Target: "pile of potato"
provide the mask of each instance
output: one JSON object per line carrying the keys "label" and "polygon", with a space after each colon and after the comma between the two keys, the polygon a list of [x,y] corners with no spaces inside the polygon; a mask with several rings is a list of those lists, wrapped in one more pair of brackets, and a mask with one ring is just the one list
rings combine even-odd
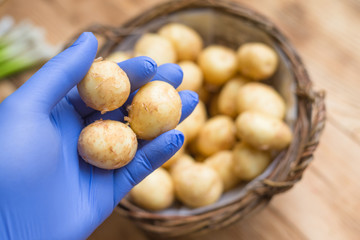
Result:
{"label": "pile of potato", "polygon": [[[277,69],[278,63],[278,56],[274,50],[263,43],[253,42],[243,44],[236,50],[220,45],[211,45],[204,47],[203,41],[199,34],[190,27],[177,23],[169,23],[161,28],[155,33],[146,33],[136,42],[133,52],[116,52],[109,56],[107,60],[119,62],[134,56],[148,56],[152,58],[160,65],[166,63],[177,63],[182,68],[184,75],[182,84],[176,90],[191,90],[199,93],[200,101],[191,115],[176,127],[185,134],[185,142],[183,147],[168,161],[131,190],[130,197],[134,203],[145,209],[156,211],[170,207],[176,199],[190,208],[197,208],[215,203],[223,193],[234,188],[243,181],[249,181],[260,175],[271,162],[271,153],[282,150],[288,146],[292,140],[292,130],[283,122],[286,112],[286,105],[284,100],[274,88],[261,82],[273,76]],[[145,126],[141,131],[151,127],[155,129],[160,122],[154,122],[154,124]],[[153,96],[146,101],[152,101]]]}

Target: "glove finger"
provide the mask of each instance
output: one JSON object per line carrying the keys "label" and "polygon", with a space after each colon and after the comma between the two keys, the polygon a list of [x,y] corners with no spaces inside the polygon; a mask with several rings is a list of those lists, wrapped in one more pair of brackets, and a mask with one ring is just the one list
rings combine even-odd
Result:
{"label": "glove finger", "polygon": [[148,57],[144,56],[140,56],[140,57],[131,58],[131,59],[118,63],[118,64],[127,74],[129,78],[131,85],[131,92],[132,92],[149,82],[155,75],[157,72],[157,66],[156,62],[152,59]]}
{"label": "glove finger", "polygon": [[130,163],[123,167],[114,171],[114,206],[137,184],[148,175],[152,172],[159,167],[176,153],[180,149],[183,144],[184,140],[184,135],[179,131],[175,130],[171,130],[159,136],[144,146],[139,148],[134,158]]}
{"label": "glove finger", "polygon": [[[156,74],[157,68],[155,61],[148,57],[136,57],[117,64],[125,71],[129,78],[131,86],[131,91],[134,91],[151,80],[154,76]],[[87,106],[82,100],[79,95],[77,88],[76,87],[71,90],[67,96],[68,100],[72,103],[74,107],[81,116],[85,117],[97,111]]]}
{"label": "glove finger", "polygon": [[182,82],[183,76],[183,72],[180,66],[176,64],[170,63],[165,63],[167,64],[160,65],[156,74],[153,79],[154,80],[161,80],[166,82],[170,84],[176,89]]}
{"label": "glove finger", "polygon": [[198,94],[192,91],[186,90],[184,90],[179,92],[180,97],[182,102],[182,112],[179,124],[180,123],[190,115],[198,104],[199,100]]}
{"label": "glove finger", "polygon": [[18,94],[30,104],[33,108],[40,109],[41,111],[50,112],[53,107],[86,75],[96,55],[97,47],[97,41],[94,35],[89,32],[84,32],[74,43],[74,44],[50,60],[37,72],[19,89]]}

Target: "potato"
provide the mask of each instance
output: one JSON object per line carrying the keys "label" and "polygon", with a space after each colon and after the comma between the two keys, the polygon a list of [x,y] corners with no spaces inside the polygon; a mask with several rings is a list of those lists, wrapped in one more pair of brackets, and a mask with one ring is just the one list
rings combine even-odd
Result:
{"label": "potato", "polygon": [[176,163],[176,162],[184,153],[186,144],[184,143],[182,147],[167,161],[161,166],[167,169],[171,168],[172,165]]}
{"label": "potato", "polygon": [[207,118],[206,109],[204,103],[200,100],[198,104],[190,115],[182,122],[176,127],[176,129],[184,133],[185,139],[188,142],[193,140],[198,134],[201,128],[204,124]]}
{"label": "potato", "polygon": [[222,193],[223,189],[223,185],[221,180],[217,172],[210,167],[204,164],[199,163],[195,163],[183,168],[181,171],[177,171],[172,175],[174,183],[176,197],[182,202],[186,205],[193,208],[209,205],[217,201],[220,197]]}
{"label": "potato", "polygon": [[181,116],[182,106],[180,97],[177,91],[170,84],[163,81],[151,81],[140,88],[134,97],[132,102],[128,109],[128,118],[125,119],[130,123],[130,126],[136,134],[138,138],[148,140],[152,139],[167,131],[175,128],[179,122]]}
{"label": "potato", "polygon": [[135,133],[125,124],[117,121],[107,120],[99,120],[89,125],[82,130],[78,142],[78,151],[81,157],[87,162],[97,167],[105,169],[115,169],[126,165],[133,159],[137,150],[137,141]]}
{"label": "potato", "polygon": [[237,176],[242,180],[248,181],[253,179],[262,173],[270,163],[270,155],[268,152],[260,151],[242,142],[242,143],[236,145],[233,151],[234,171]]}
{"label": "potato", "polygon": [[183,78],[182,82],[178,88],[177,89],[178,91],[187,90],[195,91],[199,90],[202,85],[203,81],[203,74],[200,68],[194,63],[190,61],[183,61],[178,63],[178,64],[181,68],[183,72]]}
{"label": "potato", "polygon": [[230,117],[223,115],[219,115],[208,120],[201,129],[198,136],[196,140],[196,148],[201,154],[205,156],[209,156],[219,151],[231,149],[235,142],[235,138],[236,130],[235,125],[233,121]]}
{"label": "potato", "polygon": [[130,59],[132,56],[129,52],[118,51],[111,53],[106,59],[106,60],[115,62],[117,63]]}
{"label": "potato", "polygon": [[292,133],[289,127],[285,123],[278,119],[269,115],[257,112],[250,111],[246,111],[237,117],[236,122],[237,133],[240,138],[254,147],[263,150],[273,149],[276,150],[280,150],[288,146],[292,140]]}
{"label": "potato", "polygon": [[16,91],[16,87],[11,81],[7,80],[0,80],[0,103],[4,100],[10,95],[14,92]]}
{"label": "potato", "polygon": [[284,119],[286,107],[283,99],[278,92],[271,87],[262,83],[252,82],[253,83],[248,83],[243,86],[238,92],[237,97],[235,100],[237,108],[237,112],[241,113],[248,110],[255,111],[267,114],[280,119]]}
{"label": "potato", "polygon": [[271,77],[275,72],[277,68],[278,64],[278,57],[276,53],[273,49],[266,45],[262,43],[258,43],[254,42],[255,43],[247,43],[240,46],[237,51],[238,67],[239,72],[245,76],[255,80],[262,80]]}
{"label": "potato", "polygon": [[175,195],[174,194],[174,186],[170,175],[167,171],[162,168],[159,168],[149,175],[133,188],[130,192],[130,196],[133,202],[139,206],[145,209],[153,211],[158,211],[164,209],[168,207],[173,203]]}
{"label": "potato", "polygon": [[114,110],[122,106],[128,98],[130,93],[130,83],[129,79],[124,71],[115,63],[111,61],[103,60],[97,60],[94,61],[87,74],[77,86],[79,94],[82,99],[86,105],[96,110],[101,111],[102,114],[106,112]]}
{"label": "potato", "polygon": [[172,44],[168,39],[157,34],[151,33],[147,33],[142,35],[140,39],[136,42],[134,49],[134,56],[147,56],[155,60],[158,65],[161,65],[165,63],[175,63],[177,59],[176,53],[174,48]]}
{"label": "potato", "polygon": [[182,154],[177,160],[176,162],[172,164],[169,170],[169,171],[171,175],[176,174],[177,171],[181,171],[185,168],[186,168],[191,165],[195,163],[195,161],[190,155],[186,154]]}
{"label": "potato", "polygon": [[169,23],[161,28],[158,32],[160,35],[170,40],[175,48],[179,61],[185,60],[189,60],[194,61],[197,57],[203,47],[203,42],[201,36],[193,29],[183,24],[175,23]]}
{"label": "potato", "polygon": [[198,58],[198,62],[199,66],[203,72],[204,76],[204,80],[208,83],[216,85],[222,85],[236,74],[237,68],[237,60],[235,51],[229,48],[223,46],[217,45],[210,45],[201,52]]}
{"label": "potato", "polygon": [[225,150],[223,151],[217,152],[217,153],[207,158],[204,163],[209,166],[213,168],[219,175],[223,183],[224,188],[224,192],[225,191],[229,190],[235,187],[239,182],[239,180],[236,174],[235,175],[234,167],[233,152],[229,150]]}
{"label": "potato", "polygon": [[242,77],[235,77],[227,82],[222,89],[219,94],[219,96],[217,102],[217,106],[219,113],[227,115],[233,118],[237,117],[237,109],[236,104],[237,98],[239,94],[239,90],[243,85],[249,81],[249,80]]}

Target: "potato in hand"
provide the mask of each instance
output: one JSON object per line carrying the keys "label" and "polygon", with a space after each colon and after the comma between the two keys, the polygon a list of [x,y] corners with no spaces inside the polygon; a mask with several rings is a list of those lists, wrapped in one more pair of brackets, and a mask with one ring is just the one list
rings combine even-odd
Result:
{"label": "potato in hand", "polygon": [[103,113],[114,110],[120,107],[125,103],[129,96],[130,92],[130,83],[129,79],[127,75],[115,62],[106,60],[96,59],[86,75],[78,85],[77,87],[80,96],[87,106],[88,106]]}
{"label": "potato in hand", "polygon": [[87,162],[97,167],[105,169],[114,169],[122,167],[129,163],[134,157],[136,153],[138,144],[135,133],[125,124],[117,121],[107,120],[99,120],[89,125],[82,130],[78,142],[78,151],[81,157]]}
{"label": "potato in hand", "polygon": [[165,132],[175,128],[179,122],[181,116],[182,106],[180,96],[173,86],[163,81],[152,81],[141,87],[134,97],[132,103],[128,108],[128,116],[126,119],[129,123],[131,128],[136,134],[139,139],[150,140]]}

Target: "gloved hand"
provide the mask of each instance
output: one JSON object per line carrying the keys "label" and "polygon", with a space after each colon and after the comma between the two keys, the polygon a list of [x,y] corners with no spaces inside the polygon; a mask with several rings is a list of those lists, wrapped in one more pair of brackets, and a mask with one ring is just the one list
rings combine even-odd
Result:
{"label": "gloved hand", "polygon": [[[113,209],[132,187],[171,157],[183,145],[184,137],[181,132],[174,130],[165,133],[151,141],[142,141],[134,159],[125,167],[115,170],[103,170],[89,165],[80,158],[77,151],[78,136],[85,125],[99,118],[105,119],[122,120],[126,110],[121,108],[103,115],[86,106],[81,100],[75,86],[85,75],[93,62],[97,49],[97,39],[90,33],[83,33],[72,46],[49,61],[20,88],[0,105],[0,239],[85,239],[101,223],[110,215]],[[138,57],[119,63],[129,77],[133,91],[152,79],[167,81],[176,87],[182,82],[182,71],[176,64],[165,64],[158,68],[152,59],[145,57]],[[182,119],[189,115],[198,102],[197,94],[183,90],[180,94],[183,104]]]}

